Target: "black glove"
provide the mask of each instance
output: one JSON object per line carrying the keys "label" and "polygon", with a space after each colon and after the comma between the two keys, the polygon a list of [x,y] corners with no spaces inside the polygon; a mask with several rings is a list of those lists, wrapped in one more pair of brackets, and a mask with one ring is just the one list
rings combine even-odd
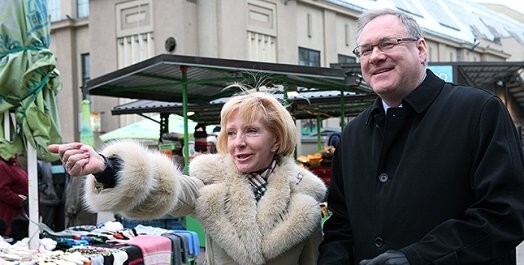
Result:
{"label": "black glove", "polygon": [[383,253],[372,259],[371,260],[367,259],[360,261],[359,265],[410,265],[410,264],[406,257],[402,252],[393,250],[389,250],[384,253]]}

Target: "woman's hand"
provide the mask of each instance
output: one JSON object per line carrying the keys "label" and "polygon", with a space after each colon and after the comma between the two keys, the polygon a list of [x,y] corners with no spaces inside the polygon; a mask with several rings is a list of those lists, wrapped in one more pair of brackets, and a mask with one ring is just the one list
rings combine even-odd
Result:
{"label": "woman's hand", "polygon": [[48,150],[53,153],[57,153],[60,157],[63,166],[68,173],[72,176],[82,176],[90,174],[94,174],[102,172],[106,166],[104,158],[97,153],[91,146],[80,143],[69,143],[67,144],[53,144],[48,146]]}

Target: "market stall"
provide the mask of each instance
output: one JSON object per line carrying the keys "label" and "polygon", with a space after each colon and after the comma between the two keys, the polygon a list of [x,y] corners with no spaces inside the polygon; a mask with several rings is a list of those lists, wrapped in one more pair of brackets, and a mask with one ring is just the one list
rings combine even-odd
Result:
{"label": "market stall", "polygon": [[[369,88],[361,82],[346,84],[345,70],[339,69],[246,61],[163,54],[91,80],[87,84],[87,89],[90,95],[119,97],[170,102],[176,102],[181,104],[181,114],[187,124],[189,108],[205,108],[210,106],[213,101],[227,98],[240,91],[233,89],[223,89],[230,85],[239,82],[249,87],[257,88],[263,86],[269,89],[281,89],[281,94],[284,101],[288,100],[290,91],[302,93],[321,91],[335,91],[339,93],[351,93],[354,97],[365,96],[372,94]],[[189,155],[188,142],[184,142],[184,163],[186,170],[189,163]],[[184,134],[184,141],[188,141],[189,130],[187,125]],[[198,122],[204,119],[201,113],[195,111],[195,117],[200,117]],[[344,117],[344,104],[340,108]],[[339,98],[339,102],[344,102]]]}
{"label": "market stall", "polygon": [[[90,95],[118,97],[139,99],[143,101],[131,103],[125,108],[129,113],[142,114],[148,111],[162,114],[160,135],[166,132],[168,117],[172,113],[183,116],[185,123],[183,150],[184,165],[187,173],[189,162],[189,119],[206,124],[217,124],[222,104],[231,96],[240,91],[236,89],[223,89],[235,83],[241,83],[245,86],[255,88],[263,88],[271,90],[285,102],[296,118],[313,117],[318,120],[329,117],[346,116],[345,112],[354,114],[363,109],[374,97],[367,86],[361,82],[346,84],[345,70],[327,68],[233,60],[163,54],[91,80],[87,84],[87,89]],[[188,227],[196,231],[201,231],[198,227],[198,223],[188,217]],[[306,97],[307,93],[316,93],[317,97]],[[143,100],[150,100],[149,107]],[[119,110],[114,108],[113,114]],[[190,112],[194,113],[190,118]],[[203,231],[198,234],[202,236]]]}
{"label": "market stall", "polygon": [[27,239],[11,244],[0,238],[0,264],[109,264],[145,264],[149,265],[170,263],[174,265],[185,265],[196,264],[196,259],[200,253],[200,247],[198,235],[194,231],[184,230],[171,230],[150,226],[138,225],[132,228],[125,228],[120,222],[108,222],[95,226],[86,226],[70,227],[63,231],[55,232],[44,225],[40,224],[40,246],[36,249],[28,248]]}
{"label": "market stall", "polygon": [[[336,117],[340,117],[342,110],[345,110],[345,116],[355,116],[370,105],[375,97],[373,94],[365,95],[355,95],[349,92],[342,93],[337,91],[313,91],[309,92],[295,93],[288,96],[287,102],[289,105],[289,109],[293,117],[298,120],[303,119],[323,119]],[[307,137],[303,137],[302,142],[297,144],[308,144],[313,141],[316,143],[316,147],[306,156],[297,155],[298,160],[303,165],[309,168],[329,184],[332,149],[325,145],[333,132],[340,132],[341,128],[322,128],[319,126],[320,133],[315,132]],[[148,100],[138,100],[136,101],[116,106],[110,111],[114,115],[141,115],[155,113],[159,113],[170,116],[177,115],[182,115],[182,103]],[[193,104],[188,105],[188,111],[194,112],[197,120],[202,123],[207,124],[219,124],[220,110],[223,104],[227,99],[215,100],[204,106]],[[276,98],[284,99],[282,94],[275,93]],[[161,135],[156,137],[161,137],[162,132],[158,131]]]}

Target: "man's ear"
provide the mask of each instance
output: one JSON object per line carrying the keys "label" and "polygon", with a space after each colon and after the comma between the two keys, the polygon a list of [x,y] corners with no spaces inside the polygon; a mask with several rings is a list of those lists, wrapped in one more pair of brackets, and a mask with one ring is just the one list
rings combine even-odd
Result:
{"label": "man's ear", "polygon": [[418,40],[416,45],[419,52],[419,59],[420,63],[425,64],[427,63],[428,57],[427,50],[428,52],[427,45],[427,44],[424,38],[422,38]]}

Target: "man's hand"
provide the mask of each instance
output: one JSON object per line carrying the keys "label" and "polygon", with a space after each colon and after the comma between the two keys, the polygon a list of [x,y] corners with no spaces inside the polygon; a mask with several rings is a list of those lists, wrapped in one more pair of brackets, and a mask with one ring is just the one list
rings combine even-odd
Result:
{"label": "man's hand", "polygon": [[68,173],[72,176],[81,176],[98,173],[103,171],[106,166],[104,158],[97,153],[91,146],[80,143],[69,143],[67,144],[53,144],[48,146],[48,149],[50,152],[59,154],[63,166]]}
{"label": "man's hand", "polygon": [[389,250],[384,253],[383,253],[372,259],[371,260],[367,259],[360,261],[359,265],[410,265],[410,264],[405,255],[401,252],[399,251]]}

